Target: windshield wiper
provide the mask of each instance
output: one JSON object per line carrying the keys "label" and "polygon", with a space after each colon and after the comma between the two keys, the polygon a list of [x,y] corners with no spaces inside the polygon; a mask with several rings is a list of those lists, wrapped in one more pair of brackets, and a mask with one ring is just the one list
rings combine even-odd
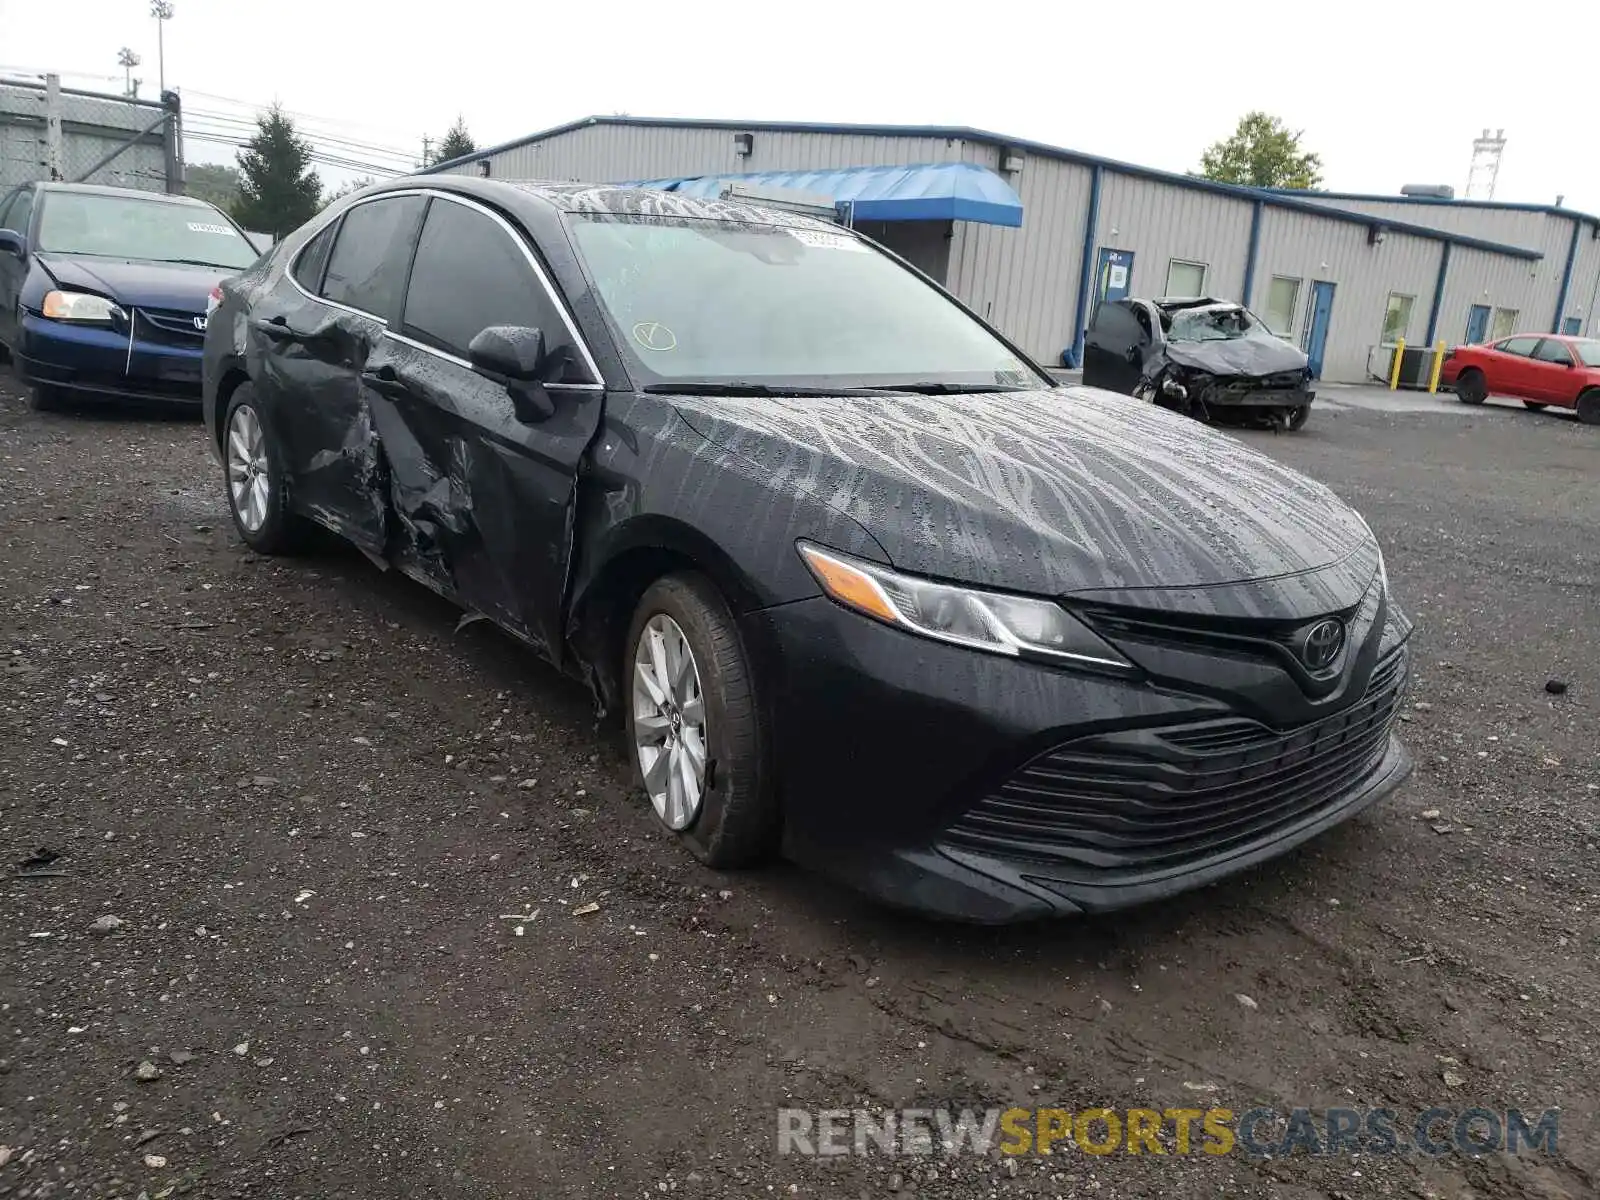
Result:
{"label": "windshield wiper", "polygon": [[943,382],[907,382],[881,385],[870,390],[881,393],[899,392],[932,395],[950,395],[992,393],[1032,390],[1023,385],[998,383],[986,384]]}

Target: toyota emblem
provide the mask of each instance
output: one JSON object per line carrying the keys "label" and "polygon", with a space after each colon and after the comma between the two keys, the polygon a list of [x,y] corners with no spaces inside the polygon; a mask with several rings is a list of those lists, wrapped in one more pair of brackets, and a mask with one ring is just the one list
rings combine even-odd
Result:
{"label": "toyota emblem", "polygon": [[1301,646],[1301,658],[1307,668],[1314,671],[1324,670],[1332,665],[1337,659],[1344,646],[1345,632],[1343,624],[1337,619],[1329,618],[1316,623],[1307,630]]}

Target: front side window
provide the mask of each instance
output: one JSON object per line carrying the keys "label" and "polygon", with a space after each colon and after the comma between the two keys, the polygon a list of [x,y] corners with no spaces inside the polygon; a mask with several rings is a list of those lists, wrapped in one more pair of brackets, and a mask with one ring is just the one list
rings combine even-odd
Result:
{"label": "front side window", "polygon": [[26,239],[33,205],[31,188],[25,187],[19,189],[9,197],[7,204],[0,204],[0,228],[8,229],[21,235]]}
{"label": "front side window", "polygon": [[1504,353],[1524,357],[1531,357],[1540,339],[1523,336],[1509,339],[1496,347]]}
{"label": "front side window", "polygon": [[321,294],[327,299],[385,320],[395,305],[404,276],[407,250],[421,214],[423,199],[418,196],[399,196],[362,203],[348,210],[341,221],[327,265]]}
{"label": "front side window", "polygon": [[1391,345],[1408,335],[1415,300],[1413,296],[1394,293],[1390,293],[1388,297],[1382,334],[1382,344]]}
{"label": "front side window", "polygon": [[1538,344],[1532,356],[1537,360],[1563,366],[1570,366],[1572,359],[1564,343],[1550,339],[1544,339]]}
{"label": "front side window", "polygon": [[1173,259],[1169,264],[1165,295],[1172,297],[1201,297],[1206,294],[1205,285],[1207,268],[1205,264]]}
{"label": "front side window", "polygon": [[569,218],[573,240],[614,336],[645,385],[692,381],[801,387],[942,386],[974,391],[1047,386],[1008,347],[940,291],[854,235],[843,231],[691,218],[572,213]]}
{"label": "front side window", "polygon": [[1292,332],[1301,282],[1298,278],[1273,276],[1269,284],[1266,306],[1263,316],[1270,329],[1281,336],[1287,336]]}
{"label": "front side window", "polygon": [[1514,333],[1519,320],[1520,311],[1506,308],[1496,308],[1493,314],[1490,338],[1494,340],[1509,336]]}
{"label": "front side window", "polygon": [[186,204],[139,196],[51,190],[41,196],[37,248],[40,252],[203,265],[243,271],[260,256],[257,250],[222,212],[208,205]]}
{"label": "front side window", "polygon": [[[542,331],[547,354],[569,349],[571,340],[556,307],[518,245],[489,216],[457,203],[435,198],[428,210],[416,252],[405,302],[403,333],[438,349],[465,358],[473,338],[490,326],[532,327]],[[588,379],[569,352],[562,380],[579,383]]]}

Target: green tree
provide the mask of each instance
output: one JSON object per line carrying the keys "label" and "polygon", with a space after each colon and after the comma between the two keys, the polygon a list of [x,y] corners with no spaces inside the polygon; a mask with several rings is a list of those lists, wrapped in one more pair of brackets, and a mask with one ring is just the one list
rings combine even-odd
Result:
{"label": "green tree", "polygon": [[321,205],[321,182],[311,165],[311,145],[297,134],[293,121],[276,104],[257,118],[258,131],[237,157],[241,176],[239,197],[232,209],[233,218],[246,228],[282,237],[316,215]]}
{"label": "green tree", "polygon": [[463,117],[459,116],[441,140],[432,156],[431,163],[439,163],[472,153],[477,149],[476,144],[466,129]]}
{"label": "green tree", "polygon": [[1321,160],[1318,154],[1301,150],[1302,131],[1290,131],[1280,119],[1259,111],[1251,111],[1241,118],[1232,136],[1215,143],[1204,152],[1201,159],[1201,176],[1220,182],[1260,187],[1308,189],[1321,183]]}
{"label": "green tree", "polygon": [[205,163],[187,163],[186,168],[186,194],[208,202],[230,213],[240,196],[241,177],[237,168],[233,165]]}

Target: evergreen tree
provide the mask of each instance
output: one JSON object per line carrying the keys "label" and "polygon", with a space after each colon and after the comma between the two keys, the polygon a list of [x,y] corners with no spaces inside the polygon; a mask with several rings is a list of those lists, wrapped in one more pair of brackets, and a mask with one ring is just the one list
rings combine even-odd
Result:
{"label": "evergreen tree", "polygon": [[432,163],[443,162],[472,153],[478,148],[466,128],[463,117],[459,116],[444,136],[432,157]]}
{"label": "evergreen tree", "polygon": [[297,134],[292,120],[276,105],[257,118],[258,132],[237,156],[241,176],[239,197],[232,209],[233,218],[246,228],[268,233],[279,239],[316,215],[321,205],[321,182],[311,166],[311,145]]}

